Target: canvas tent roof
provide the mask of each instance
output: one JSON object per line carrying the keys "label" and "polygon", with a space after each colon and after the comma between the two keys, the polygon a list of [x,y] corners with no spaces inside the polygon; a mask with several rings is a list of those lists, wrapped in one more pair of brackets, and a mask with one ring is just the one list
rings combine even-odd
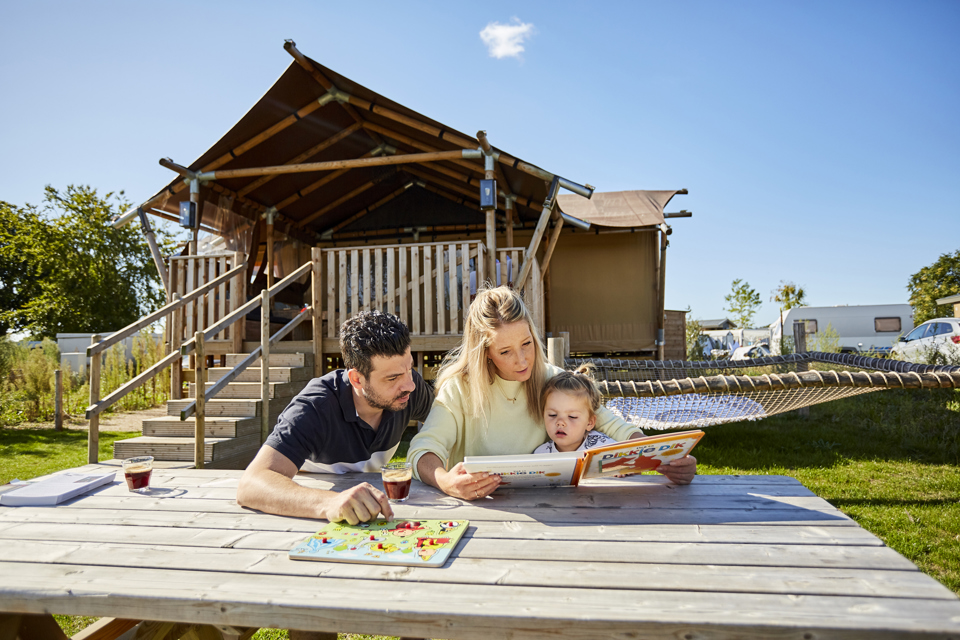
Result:
{"label": "canvas tent roof", "polygon": [[671,191],[636,191],[596,192],[590,199],[574,194],[562,194],[558,196],[558,204],[564,213],[600,226],[617,227],[641,227],[658,225],[664,222],[664,208],[678,190]]}
{"label": "canvas tent roof", "polygon": [[[290,44],[287,48],[296,59],[266,93],[227,133],[187,167],[192,171],[227,170],[367,157],[388,145],[386,153],[405,154],[479,148],[477,139],[407,108],[303,56]],[[203,201],[231,198],[233,209],[252,220],[269,207],[278,208],[277,230],[313,244],[325,233],[344,234],[375,228],[427,225],[484,225],[484,215],[479,209],[479,180],[484,177],[483,160],[458,159],[427,163],[353,168],[346,170],[220,179],[208,183]],[[526,163],[495,148],[501,155],[497,164],[498,188],[515,195],[515,221],[533,226],[540,215],[549,186],[543,177],[516,168]],[[177,215],[180,201],[189,199],[182,177],[176,177],[150,200],[145,208]],[[501,197],[499,209],[506,207]]]}

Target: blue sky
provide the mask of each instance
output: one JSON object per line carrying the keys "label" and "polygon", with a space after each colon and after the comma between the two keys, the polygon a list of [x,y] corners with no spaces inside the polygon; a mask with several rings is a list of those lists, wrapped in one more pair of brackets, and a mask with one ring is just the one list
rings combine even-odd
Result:
{"label": "blue sky", "polygon": [[[44,185],[90,184],[103,192],[123,189],[130,200],[140,202],[171,179],[158,158],[190,163],[245,113],[291,62],[281,43],[291,37],[305,54],[396,101],[468,133],[485,128],[495,145],[572,180],[594,184],[600,191],[688,188],[691,194],[676,197],[667,210],[691,209],[694,218],[675,220],[668,261],[667,308],[691,308],[693,318],[724,317],[724,297],[735,277],[747,280],[765,301],[756,322],[770,322],[778,313],[770,294],[782,279],[804,285],[811,305],[906,303],[908,276],[960,245],[960,1],[870,2],[424,2],[61,2],[0,0],[0,199],[16,204],[41,203]],[[520,54],[494,58],[479,33],[492,23],[528,25]]]}

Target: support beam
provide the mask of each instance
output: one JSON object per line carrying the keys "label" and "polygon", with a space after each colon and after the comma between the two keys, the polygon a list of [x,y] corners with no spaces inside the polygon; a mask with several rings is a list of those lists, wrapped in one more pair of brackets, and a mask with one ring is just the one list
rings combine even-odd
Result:
{"label": "support beam", "polygon": [[[288,165],[301,163],[315,156],[330,147],[348,137],[353,133],[360,129],[361,125],[358,123],[354,123],[338,132],[329,138],[298,155],[292,158],[283,164]],[[249,185],[238,191],[238,195],[245,196],[270,181],[277,177],[271,175],[262,177]],[[277,209],[283,209],[279,205]]]}
{"label": "support beam", "polygon": [[513,227],[514,223],[514,209],[513,207],[514,199],[512,196],[506,198],[505,208],[506,216],[506,223],[505,236],[506,247],[514,247],[514,231]]}
{"label": "support beam", "polygon": [[[496,254],[497,246],[495,209],[485,211],[486,240],[487,256],[487,272],[496,275]],[[496,180],[496,175],[494,169],[495,162],[493,156],[493,151],[489,143],[486,138],[486,132],[481,130],[477,132],[477,137],[484,155],[485,167],[484,180]]]}
{"label": "support beam", "polygon": [[554,227],[551,233],[541,267],[541,280],[546,279],[549,268],[552,255],[554,251],[564,224],[564,220],[562,216],[555,216]]}
{"label": "support beam", "polygon": [[274,268],[275,264],[274,251],[274,224],[276,213],[276,209],[268,209],[263,215],[266,221],[266,280],[268,289],[274,285]]}
{"label": "support beam", "polygon": [[[156,241],[155,236],[146,214],[142,207],[137,210],[141,223],[142,231],[147,241],[151,254],[156,266],[162,282],[165,288],[169,286],[167,269]],[[167,296],[171,294],[170,290],[166,290]]]}
{"label": "support beam", "polygon": [[665,280],[666,256],[668,244],[668,237],[667,229],[661,228],[660,235],[660,251],[658,265],[658,305],[657,328],[657,346],[658,360],[664,360],[665,354],[664,318],[665,308]]}
{"label": "support beam", "polygon": [[[291,204],[349,172],[351,169],[340,169],[329,174],[305,187],[299,189],[295,192],[276,205],[277,209],[283,209]],[[360,158],[367,158],[374,157],[384,150],[384,144],[362,155]],[[302,220],[297,223],[302,226],[305,222]]]}
{"label": "support beam", "polygon": [[[392,129],[369,122],[364,122],[363,127],[364,129],[377,132],[387,137],[423,152],[430,152],[443,151],[444,149],[427,144]],[[476,163],[465,160],[459,160],[455,159],[450,161],[471,171],[479,171],[480,167]]]}
{"label": "support beam", "polygon": [[407,190],[407,186],[403,186],[371,205],[353,215],[329,229],[321,233],[321,237],[328,238],[338,231],[370,213],[384,204],[403,194]]}
{"label": "support beam", "polygon": [[427,153],[410,154],[309,163],[213,171],[196,174],[202,180],[216,180],[255,176],[314,172],[331,170],[416,163],[434,162],[460,158],[479,159],[482,155],[479,150],[465,149]]}
{"label": "support beam", "polygon": [[306,225],[316,219],[374,186],[379,183],[377,181],[370,181],[361,185],[350,192],[331,202],[320,209],[309,215],[300,221],[300,225]]}
{"label": "support beam", "polygon": [[556,196],[559,189],[559,178],[555,176],[550,185],[546,200],[544,201],[543,210],[528,247],[524,254],[524,261],[519,275],[515,284],[518,290],[522,289],[525,282],[531,271],[533,264],[533,259],[535,256],[544,232],[556,203]]}

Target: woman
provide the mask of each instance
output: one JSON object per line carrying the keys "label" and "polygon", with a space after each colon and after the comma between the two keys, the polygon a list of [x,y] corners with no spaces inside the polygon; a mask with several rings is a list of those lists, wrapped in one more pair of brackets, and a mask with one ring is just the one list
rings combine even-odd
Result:
{"label": "woman", "polygon": [[[531,452],[547,440],[540,409],[540,393],[546,381],[562,370],[545,362],[544,349],[520,294],[507,286],[481,290],[471,305],[465,324],[463,340],[459,348],[449,354],[440,369],[436,382],[436,400],[421,430],[412,440],[408,454],[418,479],[442,490],[449,495],[472,501],[490,494],[497,488],[501,478],[494,475],[466,473],[462,465],[464,456],[522,454]],[[622,420],[605,407],[597,413],[596,429],[619,441],[643,435],[635,426]],[[662,467],[662,473],[678,484],[688,484],[695,474],[696,460],[689,456]]]}

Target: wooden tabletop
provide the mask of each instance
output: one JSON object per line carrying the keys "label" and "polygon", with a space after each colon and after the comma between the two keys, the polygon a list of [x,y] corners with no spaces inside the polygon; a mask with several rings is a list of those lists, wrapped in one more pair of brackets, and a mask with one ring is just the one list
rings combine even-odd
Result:
{"label": "wooden tabletop", "polygon": [[[597,481],[574,488],[497,491],[492,498],[466,503],[415,482],[408,503],[395,507],[397,518],[470,520],[470,528],[453,557],[442,569],[290,561],[286,552],[320,527],[318,521],[268,515],[238,507],[234,498],[240,471],[155,469],[152,495],[129,494],[121,480],[57,507],[0,507],[0,612],[73,614],[249,627],[274,627],[452,639],[525,638],[719,638],[779,636],[811,640],[838,637],[960,637],[960,598],[792,478],[779,476],[698,476],[690,486],[675,486],[657,475]],[[299,474],[296,481],[311,487],[342,489],[364,479],[380,486],[378,477]]]}

